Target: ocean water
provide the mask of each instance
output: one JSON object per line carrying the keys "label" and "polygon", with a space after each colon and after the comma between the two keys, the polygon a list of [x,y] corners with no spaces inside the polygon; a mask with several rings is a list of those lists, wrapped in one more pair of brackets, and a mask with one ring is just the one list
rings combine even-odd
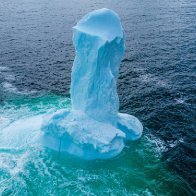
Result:
{"label": "ocean water", "polygon": [[[196,9],[196,2],[192,0],[148,0],[144,1],[138,0],[107,0],[103,1],[93,0],[12,0],[6,1],[0,0],[0,195],[148,195],[195,195],[196,181],[195,171],[196,165],[196,125],[195,121],[196,117],[196,27],[195,23]],[[126,35],[126,54],[121,64],[118,85],[118,91],[120,99],[120,111],[131,114],[139,118],[144,126],[144,132],[142,138],[134,142],[128,142],[122,153],[113,159],[107,160],[84,161],[66,154],[63,155],[45,148],[35,142],[40,133],[41,119],[44,114],[52,112],[62,108],[70,108],[69,88],[70,84],[71,69],[74,57],[74,49],[72,43],[72,28],[81,17],[88,12],[102,7],[106,7],[114,10],[120,15]]]}

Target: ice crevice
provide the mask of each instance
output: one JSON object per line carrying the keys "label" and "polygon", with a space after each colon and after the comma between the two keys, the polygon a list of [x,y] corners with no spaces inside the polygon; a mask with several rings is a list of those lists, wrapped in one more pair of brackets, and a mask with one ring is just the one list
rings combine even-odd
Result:
{"label": "ice crevice", "polygon": [[136,117],[126,114],[119,113],[119,100],[116,87],[116,83],[119,72],[119,66],[125,51],[125,35],[119,17],[114,11],[104,8],[89,13],[81,19],[73,29],[73,43],[75,47],[76,53],[72,69],[71,80],[71,110],[60,110],[46,117],[42,126],[43,136],[42,142],[46,146],[55,150],[60,150],[61,153],[66,152],[84,159],[104,159],[111,158],[119,154],[124,147],[126,140],[135,140],[141,137],[143,129],[142,125]]}

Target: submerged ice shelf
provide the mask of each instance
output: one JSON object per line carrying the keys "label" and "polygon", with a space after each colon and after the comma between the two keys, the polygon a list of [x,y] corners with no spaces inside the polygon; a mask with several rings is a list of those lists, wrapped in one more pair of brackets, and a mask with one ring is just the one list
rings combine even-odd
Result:
{"label": "submerged ice shelf", "polygon": [[72,107],[70,111],[64,110],[57,111],[56,113],[46,117],[43,124],[42,129],[44,133],[43,140],[43,144],[48,147],[63,152],[64,151],[85,159],[104,159],[113,157],[119,154],[123,149],[125,140],[136,140],[141,136],[143,129],[142,125],[136,117],[126,114],[119,113],[119,100],[116,87],[116,84],[119,72],[119,65],[125,52],[124,34],[120,19],[114,11],[104,8],[89,13],[81,19],[73,29],[73,41],[76,51],[76,55],[72,69],[71,82],[71,101]]}

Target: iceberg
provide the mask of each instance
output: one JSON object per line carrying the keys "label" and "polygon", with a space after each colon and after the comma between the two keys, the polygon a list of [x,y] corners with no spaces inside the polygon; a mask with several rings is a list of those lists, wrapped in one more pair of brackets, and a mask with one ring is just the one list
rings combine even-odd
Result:
{"label": "iceberg", "polygon": [[78,157],[85,159],[106,159],[111,158],[119,154],[124,148],[126,140],[136,140],[142,136],[143,127],[139,120],[135,117],[127,114],[119,113],[119,100],[117,92],[117,80],[119,73],[119,66],[125,51],[125,35],[119,17],[114,11],[104,8],[93,11],[83,17],[73,28],[73,43],[75,47],[76,54],[72,69],[71,80],[71,107],[70,111],[66,110],[60,110],[53,114],[48,115],[44,120],[42,127],[43,135],[42,141],[44,145],[60,152],[60,153],[67,152]]}

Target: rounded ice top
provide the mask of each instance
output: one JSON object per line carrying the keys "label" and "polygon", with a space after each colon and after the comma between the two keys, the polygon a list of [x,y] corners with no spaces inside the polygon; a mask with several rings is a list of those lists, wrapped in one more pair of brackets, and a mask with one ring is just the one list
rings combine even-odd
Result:
{"label": "rounded ice top", "polygon": [[105,40],[111,41],[117,37],[122,38],[123,38],[123,29],[120,20],[119,16],[113,11],[106,8],[101,8],[103,9],[96,10],[86,15],[78,22],[76,26],[73,27],[73,29],[75,29],[78,31],[83,32],[92,36],[97,36]]}

